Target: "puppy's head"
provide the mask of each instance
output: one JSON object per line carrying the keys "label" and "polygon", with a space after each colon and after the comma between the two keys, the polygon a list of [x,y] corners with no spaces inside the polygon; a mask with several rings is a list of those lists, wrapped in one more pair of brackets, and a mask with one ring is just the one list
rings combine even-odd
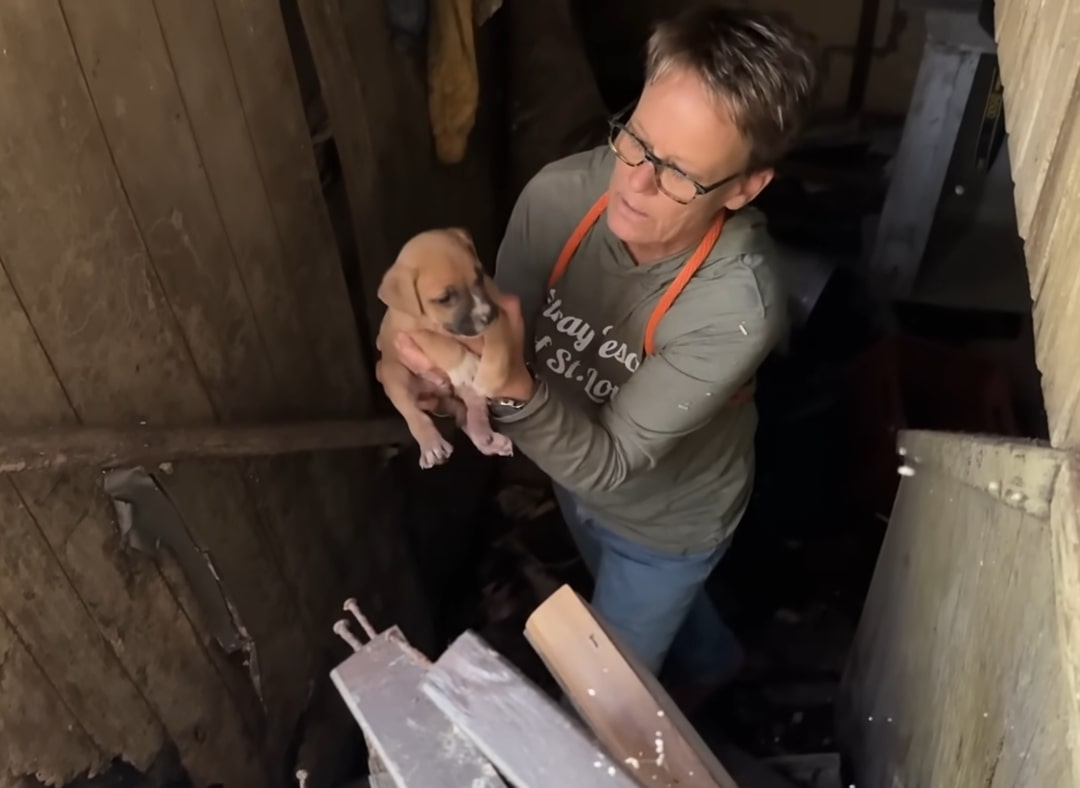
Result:
{"label": "puppy's head", "polygon": [[470,236],[462,229],[453,228],[427,231],[419,234],[405,244],[394,263],[384,276],[377,294],[379,299],[390,308],[431,322],[449,334],[469,337],[481,335],[498,317],[498,307],[493,301],[487,285],[487,278],[478,258]]}

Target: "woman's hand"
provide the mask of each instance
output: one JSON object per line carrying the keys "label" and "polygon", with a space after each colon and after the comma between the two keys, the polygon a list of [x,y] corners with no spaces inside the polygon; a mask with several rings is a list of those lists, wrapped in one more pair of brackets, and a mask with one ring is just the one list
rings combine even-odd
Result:
{"label": "woman's hand", "polygon": [[521,401],[529,401],[535,393],[536,381],[526,364],[524,351],[525,329],[520,300],[515,295],[501,294],[496,300],[507,321],[508,338],[512,345],[511,356],[512,361],[504,384],[492,392],[492,397],[498,399],[511,399]]}
{"label": "woman's hand", "polygon": [[[493,398],[504,398],[525,401],[531,399],[535,390],[535,380],[525,363],[524,348],[524,322],[519,298],[509,294],[500,294],[495,300],[507,321],[508,337],[512,345],[511,356],[513,362],[507,373],[505,381],[490,393]],[[443,371],[436,368],[411,337],[404,332],[399,332],[394,339],[395,350],[402,363],[415,374],[433,382],[440,381],[448,383],[448,379]],[[479,356],[483,353],[483,338],[461,338],[457,340]]]}

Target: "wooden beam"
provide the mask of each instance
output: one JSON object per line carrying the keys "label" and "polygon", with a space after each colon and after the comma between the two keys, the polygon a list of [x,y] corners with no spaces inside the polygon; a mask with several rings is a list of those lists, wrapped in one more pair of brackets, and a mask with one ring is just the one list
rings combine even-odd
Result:
{"label": "wooden beam", "polygon": [[525,635],[603,745],[618,762],[627,764],[632,775],[643,785],[678,786],[685,788],[736,788],[736,784],[657,681],[626,650],[621,648],[588,606],[569,586],[564,585],[535,610],[526,623]]}
{"label": "wooden beam", "polygon": [[352,421],[324,421],[284,424],[114,428],[74,427],[0,432],[0,474],[78,466],[114,467],[195,458],[229,458],[271,456],[296,453],[352,449],[394,444],[408,439],[408,434],[403,422],[395,418],[370,418]]}

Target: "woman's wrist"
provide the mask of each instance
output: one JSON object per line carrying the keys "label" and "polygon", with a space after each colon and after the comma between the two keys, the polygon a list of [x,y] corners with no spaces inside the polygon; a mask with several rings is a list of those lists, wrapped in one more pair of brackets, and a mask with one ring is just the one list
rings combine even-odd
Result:
{"label": "woman's wrist", "polygon": [[496,395],[497,399],[511,400],[524,403],[532,399],[535,394],[537,382],[535,376],[526,364],[521,364],[513,372],[505,384]]}

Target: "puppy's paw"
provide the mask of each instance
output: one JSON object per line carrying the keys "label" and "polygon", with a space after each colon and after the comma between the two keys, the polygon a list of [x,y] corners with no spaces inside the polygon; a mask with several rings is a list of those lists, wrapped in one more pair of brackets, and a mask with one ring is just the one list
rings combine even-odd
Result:
{"label": "puppy's paw", "polygon": [[488,441],[481,449],[482,453],[489,456],[501,456],[508,457],[513,456],[513,445],[511,440],[506,436],[497,432],[492,432]]}
{"label": "puppy's paw", "polygon": [[453,368],[446,371],[451,384],[455,389],[471,384],[477,373],[479,366],[479,356],[471,352],[467,352],[461,362]]}
{"label": "puppy's paw", "polygon": [[428,469],[445,463],[453,453],[453,446],[447,441],[435,429],[434,434],[419,443],[420,453],[419,466],[423,469]]}

